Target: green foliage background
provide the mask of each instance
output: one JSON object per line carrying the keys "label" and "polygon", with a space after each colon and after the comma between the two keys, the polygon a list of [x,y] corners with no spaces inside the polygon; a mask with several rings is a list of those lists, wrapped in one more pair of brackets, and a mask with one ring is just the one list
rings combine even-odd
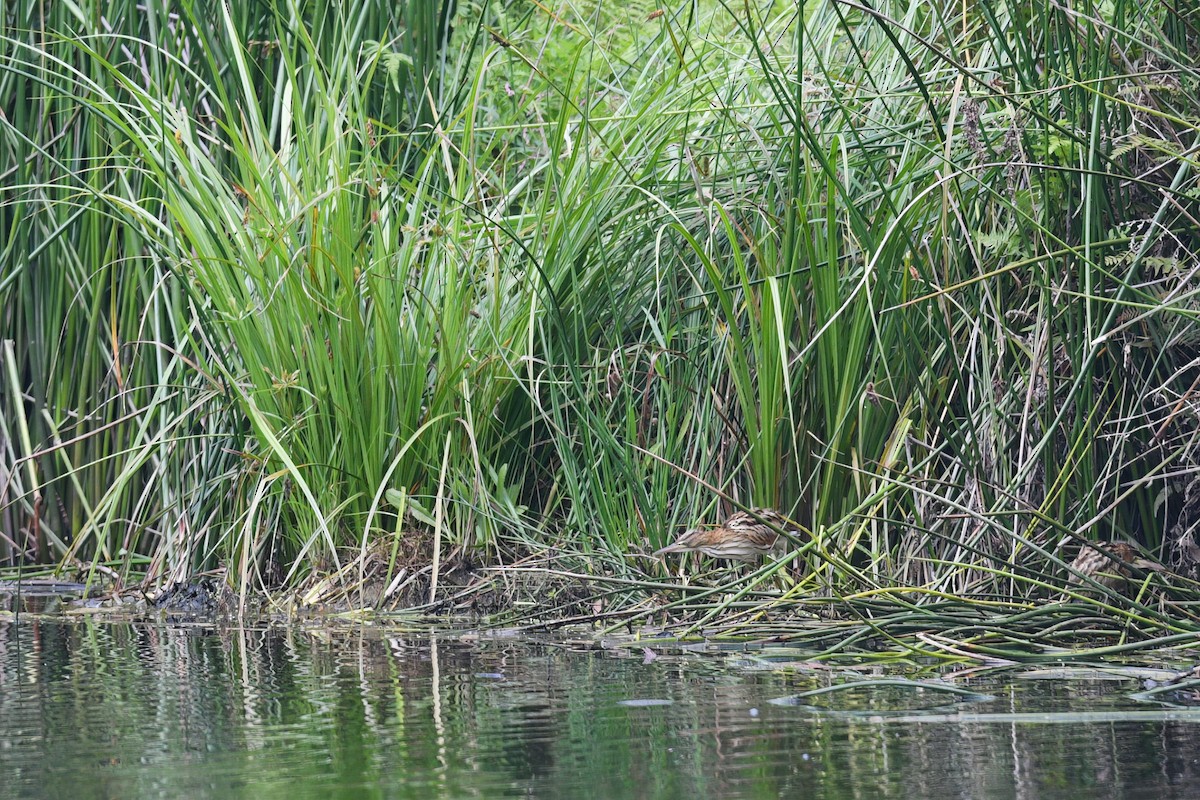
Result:
{"label": "green foliage background", "polygon": [[807,584],[833,593],[919,585],[926,593],[1015,598],[1045,594],[1072,538],[1136,538],[1186,575],[1195,561],[1196,303],[1196,22],[1174,5],[1117,1],[1100,5],[694,2],[671,5],[584,3],[80,3],[6,9],[0,70],[0,358],[0,553],[6,562],[98,562],[172,579],[227,563],[244,587],[272,585],[379,551],[389,568],[459,556],[494,565],[534,553],[552,566],[643,579],[663,572],[646,554],[700,519],[714,523],[738,505],[776,506],[812,534]]}

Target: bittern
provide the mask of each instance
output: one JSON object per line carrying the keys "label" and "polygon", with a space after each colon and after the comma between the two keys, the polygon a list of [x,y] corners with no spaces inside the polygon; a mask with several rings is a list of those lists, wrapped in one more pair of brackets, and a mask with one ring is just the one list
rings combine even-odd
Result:
{"label": "bittern", "polygon": [[752,563],[778,549],[781,542],[780,530],[796,535],[801,533],[779,513],[773,509],[759,508],[748,512],[740,511],[733,514],[721,525],[715,528],[694,528],[685,532],[672,544],[658,550],[653,555],[660,555],[668,553],[699,552],[712,557]]}
{"label": "bittern", "polygon": [[1120,592],[1127,591],[1134,569],[1164,571],[1164,566],[1146,558],[1131,543],[1098,541],[1085,543],[1071,565],[1071,572],[1068,582],[1068,588],[1087,589],[1089,585],[1085,578],[1089,578],[1107,588]]}

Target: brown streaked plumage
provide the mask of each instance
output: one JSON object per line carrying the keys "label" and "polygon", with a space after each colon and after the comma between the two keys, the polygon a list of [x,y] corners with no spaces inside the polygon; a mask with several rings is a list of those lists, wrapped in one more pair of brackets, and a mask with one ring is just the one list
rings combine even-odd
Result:
{"label": "brown streaked plumage", "polygon": [[715,558],[729,559],[752,563],[773,550],[781,540],[777,529],[799,535],[798,530],[775,510],[762,508],[746,512],[739,511],[731,515],[721,526],[709,529],[693,528],[681,535],[673,544],[656,551],[654,555],[680,552],[700,552]]}
{"label": "brown streaked plumage", "polygon": [[1086,589],[1091,585],[1083,578],[1089,578],[1107,588],[1117,591],[1124,591],[1127,587],[1135,569],[1158,571],[1163,571],[1163,566],[1146,558],[1131,544],[1124,542],[1113,542],[1099,541],[1092,543],[1085,543],[1071,565],[1071,573],[1068,580],[1068,588],[1075,587]]}

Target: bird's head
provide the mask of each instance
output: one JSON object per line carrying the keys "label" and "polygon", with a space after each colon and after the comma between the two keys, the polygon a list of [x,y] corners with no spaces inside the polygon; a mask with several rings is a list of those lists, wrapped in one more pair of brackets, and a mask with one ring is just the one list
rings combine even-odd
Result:
{"label": "bird's head", "polygon": [[688,530],[683,534],[673,543],[656,551],[655,550],[654,556],[670,553],[690,552],[695,549],[704,530],[699,528],[693,528]]}

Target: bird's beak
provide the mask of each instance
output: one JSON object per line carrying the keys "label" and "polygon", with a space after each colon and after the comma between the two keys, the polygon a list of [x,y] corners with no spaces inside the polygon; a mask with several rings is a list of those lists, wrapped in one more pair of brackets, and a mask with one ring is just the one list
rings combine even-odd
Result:
{"label": "bird's beak", "polygon": [[693,528],[688,530],[676,539],[673,543],[654,552],[653,556],[658,556],[669,553],[688,552],[689,548],[684,543],[689,537],[697,529]]}

